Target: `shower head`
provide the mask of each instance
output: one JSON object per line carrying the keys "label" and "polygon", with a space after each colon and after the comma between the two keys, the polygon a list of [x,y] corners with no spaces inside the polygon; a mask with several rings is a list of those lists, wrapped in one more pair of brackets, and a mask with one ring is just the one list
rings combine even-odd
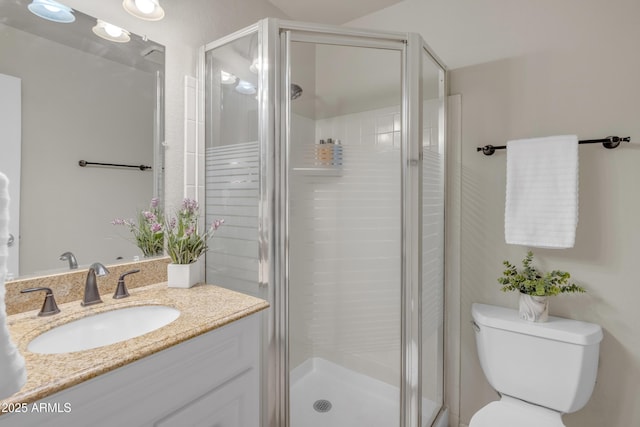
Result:
{"label": "shower head", "polygon": [[291,84],[290,90],[291,92],[291,100],[294,100],[300,97],[303,91],[301,87],[299,85],[295,84]]}

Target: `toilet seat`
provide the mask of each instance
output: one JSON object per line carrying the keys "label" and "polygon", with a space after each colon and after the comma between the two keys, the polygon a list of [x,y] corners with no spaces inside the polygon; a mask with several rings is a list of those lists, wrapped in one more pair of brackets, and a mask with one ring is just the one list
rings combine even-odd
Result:
{"label": "toilet seat", "polygon": [[492,402],[481,409],[473,416],[468,427],[566,427],[562,422],[560,413],[515,399],[507,396],[503,396],[502,400]]}

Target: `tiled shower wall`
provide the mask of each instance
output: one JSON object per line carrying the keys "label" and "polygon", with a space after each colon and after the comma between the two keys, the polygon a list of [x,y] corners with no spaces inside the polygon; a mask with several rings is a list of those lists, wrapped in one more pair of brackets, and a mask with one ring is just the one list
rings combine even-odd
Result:
{"label": "tiled shower wall", "polygon": [[[400,149],[401,139],[401,119],[399,106],[385,108],[340,116],[316,121],[315,137],[317,142],[321,139],[331,138],[343,142],[348,141],[349,144],[366,145],[380,145]],[[424,148],[435,147],[438,141],[437,128],[439,109],[439,104],[437,100],[423,102],[423,144]]]}
{"label": "tiled shower wall", "polygon": [[199,143],[204,126],[203,121],[198,103],[198,94],[199,86],[196,78],[189,76],[185,76],[184,83],[185,98],[184,103],[185,107],[184,120],[184,197],[201,201],[204,193],[204,184],[200,178],[200,172],[204,166],[204,158],[203,144]]}
{"label": "tiled shower wall", "polygon": [[[290,307],[291,368],[311,357],[321,357],[397,386],[400,376],[400,178],[401,115],[397,106],[314,121],[294,115],[292,134],[291,209],[290,227],[291,249],[297,262],[291,262]],[[300,161],[301,145],[311,145],[327,138],[338,140],[343,147],[343,164],[332,173],[317,173],[296,169]],[[438,102],[426,102],[424,110],[424,151],[440,149],[430,141],[437,141]],[[433,339],[438,341],[437,324],[428,326],[433,331]]]}
{"label": "tiled shower wall", "polygon": [[[205,228],[204,196],[205,188],[203,176],[204,174],[204,119],[203,110],[200,105],[199,99],[204,99],[204,92],[198,83],[197,79],[191,76],[185,76],[184,81],[184,151],[183,155],[184,167],[184,193],[183,197],[198,201],[201,206],[199,219],[199,223]],[[172,214],[180,206],[166,206],[167,211]],[[201,270],[200,274],[203,278],[205,266],[201,264]]]}

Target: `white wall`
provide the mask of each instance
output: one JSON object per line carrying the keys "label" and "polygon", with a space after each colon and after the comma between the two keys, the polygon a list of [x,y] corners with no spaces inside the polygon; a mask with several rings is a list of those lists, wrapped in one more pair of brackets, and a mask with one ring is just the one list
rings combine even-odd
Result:
{"label": "white wall", "polygon": [[346,26],[420,33],[447,66],[453,69],[510,57],[526,55],[550,49],[573,49],[577,47],[590,45],[595,49],[607,46],[624,44],[628,50],[637,38],[638,28],[638,2],[631,0],[564,0],[560,2],[553,0],[520,1],[498,0],[405,0],[385,9],[348,22]]}
{"label": "white wall", "polygon": [[[455,2],[407,0],[397,5],[354,22],[359,26],[418,31],[450,67],[486,63],[452,70],[450,92],[462,94],[461,207],[448,215],[461,215],[461,337],[448,336],[461,341],[461,383],[449,399],[452,425],[466,425],[475,411],[497,397],[487,383],[477,361],[473,332],[468,326],[472,301],[516,307],[516,296],[499,292],[496,279],[501,273],[501,260],[520,261],[527,248],[504,244],[504,221],[505,157],[503,152],[488,158],[475,152],[475,146],[505,143],[507,139],[573,133],[586,140],[616,134],[638,140],[640,125],[638,70],[640,66],[636,43],[640,38],[640,3],[629,1],[510,2],[493,0]],[[640,312],[635,308],[639,295],[636,268],[640,239],[637,214],[640,207],[635,186],[640,178],[638,145],[630,145],[611,151],[595,146],[580,146],[580,219],[575,248],[567,250],[535,250],[541,268],[566,270],[590,292],[586,295],[555,297],[551,303],[551,314],[599,323],[604,330],[597,386],[585,409],[564,417],[567,427],[626,427],[640,423],[640,395],[636,389],[640,379],[640,341],[635,327],[640,321]],[[455,404],[459,392],[460,405]]]}

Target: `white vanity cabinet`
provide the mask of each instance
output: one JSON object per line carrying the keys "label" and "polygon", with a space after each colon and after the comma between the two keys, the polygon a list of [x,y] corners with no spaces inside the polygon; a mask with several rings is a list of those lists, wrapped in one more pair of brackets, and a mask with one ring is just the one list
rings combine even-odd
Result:
{"label": "white vanity cabinet", "polygon": [[24,412],[16,412],[0,416],[0,426],[21,427],[33,426],[60,427],[135,427],[141,426],[180,427],[214,426],[219,427],[258,427],[260,410],[259,362],[260,352],[260,326],[261,314],[257,313],[244,318],[84,382],[34,403],[23,405]]}

